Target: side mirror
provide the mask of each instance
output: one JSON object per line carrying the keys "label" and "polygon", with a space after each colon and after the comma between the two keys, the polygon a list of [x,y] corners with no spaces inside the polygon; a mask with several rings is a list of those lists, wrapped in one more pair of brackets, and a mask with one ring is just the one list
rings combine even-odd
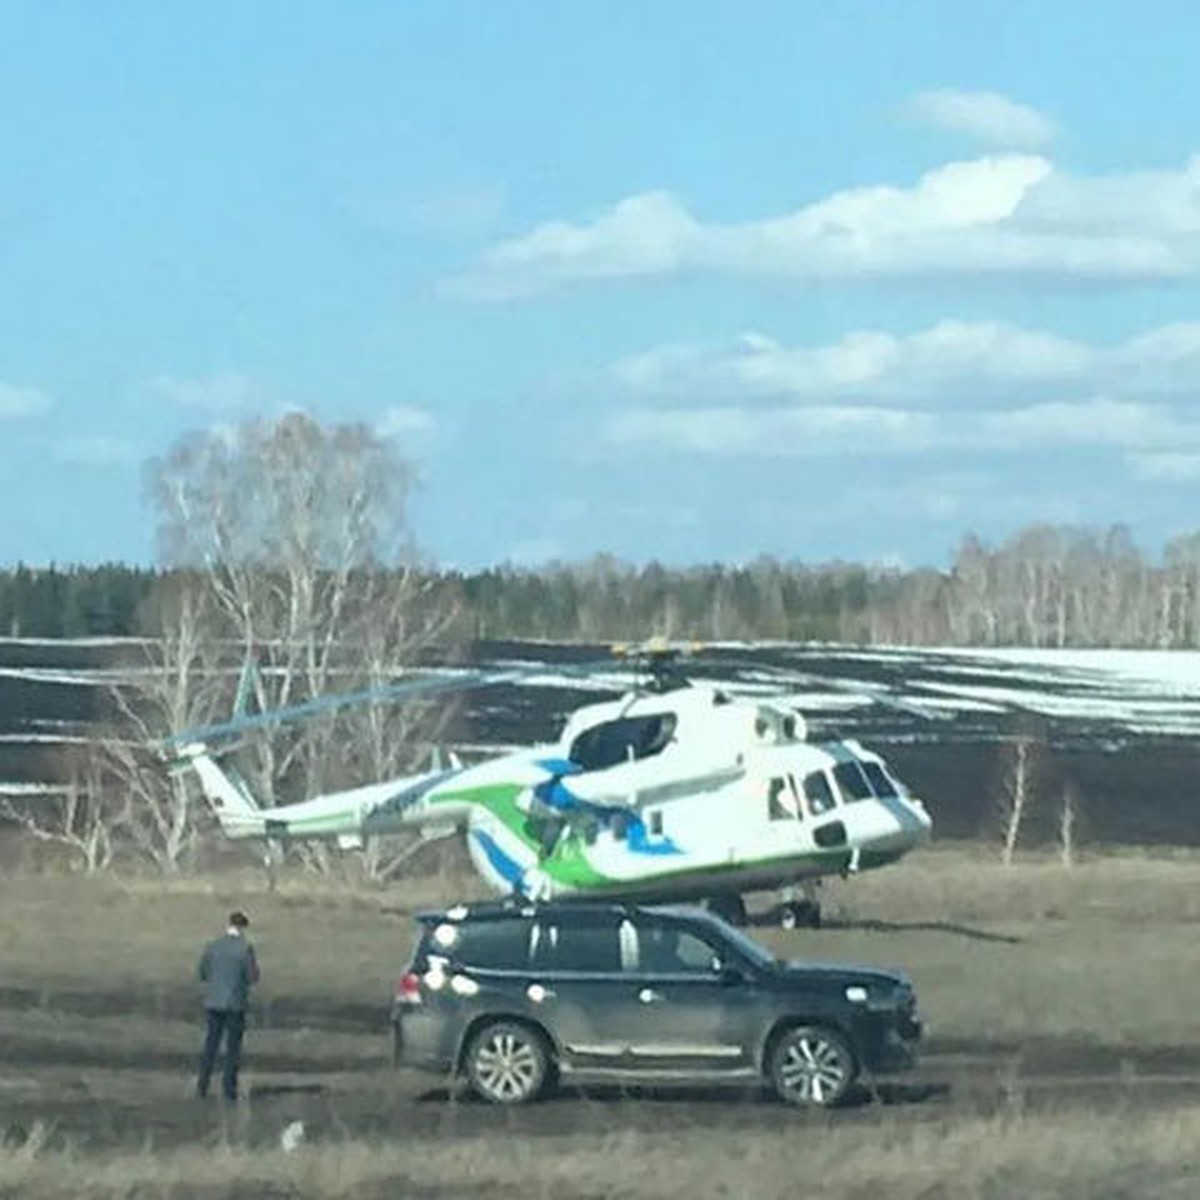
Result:
{"label": "side mirror", "polygon": [[731,986],[746,983],[746,977],[743,971],[735,965],[725,964],[718,961],[715,965],[719,981],[724,986]]}

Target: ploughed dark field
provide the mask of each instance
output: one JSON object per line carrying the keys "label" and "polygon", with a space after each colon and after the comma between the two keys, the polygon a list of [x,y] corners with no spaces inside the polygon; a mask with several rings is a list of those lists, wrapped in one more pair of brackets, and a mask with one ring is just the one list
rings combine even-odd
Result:
{"label": "ploughed dark field", "polygon": [[[882,752],[934,815],[937,838],[970,839],[987,830],[1000,780],[1005,739],[1026,733],[1045,743],[1037,786],[1044,801],[1029,814],[1024,831],[1033,841],[1051,836],[1060,797],[1068,783],[1077,790],[1083,842],[1131,845],[1200,845],[1200,812],[1195,785],[1200,745],[1200,681],[1179,683],[1186,670],[1160,680],[1105,672],[1103,655],[993,656],[966,651],[888,650],[778,645],[722,646],[708,648],[686,664],[690,678],[724,682],[733,690],[766,696],[782,692],[808,716],[811,737],[851,736]],[[144,663],[144,649],[129,642],[0,642],[0,784],[53,781],[61,776],[63,737],[83,737],[104,710],[103,682],[114,671]],[[545,672],[520,683],[498,684],[463,695],[448,741],[478,751],[556,738],[565,717],[578,705],[617,695],[622,676],[604,646],[492,642],[475,645],[468,663],[481,667],[545,664]],[[821,679],[876,687],[895,698],[935,706],[943,719],[929,719],[822,687]],[[597,672],[584,678],[570,673],[592,662]],[[1196,656],[1180,655],[1175,662],[1185,667]]]}

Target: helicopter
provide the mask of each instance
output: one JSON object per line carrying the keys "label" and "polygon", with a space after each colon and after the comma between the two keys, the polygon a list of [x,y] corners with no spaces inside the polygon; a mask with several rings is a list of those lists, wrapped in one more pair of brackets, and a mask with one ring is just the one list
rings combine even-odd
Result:
{"label": "helicopter", "polygon": [[697,900],[736,925],[747,921],[744,893],[779,889],[782,926],[820,925],[819,881],[892,864],[931,837],[932,817],[881,756],[852,739],[811,742],[803,713],[785,702],[733,696],[723,687],[691,681],[679,666],[686,649],[653,641],[613,650],[634,666],[634,681],[620,698],[583,705],[569,714],[557,740],[509,752],[470,765],[438,755],[428,770],[272,808],[260,807],[234,766],[219,761],[210,743],[232,734],[336,707],[482,687],[532,676],[535,670],[479,671],[324,698],[175,734],[162,745],[194,771],[225,835],[233,839],[337,839],[344,847],[378,835],[417,830],[425,840],[464,831],[472,864],[485,881],[499,893],[532,902],[565,897],[648,902]]}

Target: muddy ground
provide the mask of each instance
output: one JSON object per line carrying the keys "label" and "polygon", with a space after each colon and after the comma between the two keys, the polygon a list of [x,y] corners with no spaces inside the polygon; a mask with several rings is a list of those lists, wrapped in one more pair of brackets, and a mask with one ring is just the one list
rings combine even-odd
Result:
{"label": "muddy ground", "polygon": [[391,1066],[389,1033],[375,1006],[275,1004],[253,1020],[247,1034],[242,1101],[231,1110],[219,1099],[195,1099],[193,1075],[201,1031],[191,994],[98,992],[33,982],[0,988],[0,1128],[19,1139],[40,1122],[50,1127],[52,1144],[96,1149],[162,1147],[230,1138],[252,1145],[276,1145],[284,1127],[303,1120],[308,1141],[358,1137],[445,1138],[489,1132],[536,1137],[628,1128],[648,1133],[712,1127],[725,1135],[824,1123],[891,1124],[1014,1112],[1107,1112],[1172,1106],[1200,1101],[1200,1045],[1140,1045],[1117,1051],[1070,1039],[975,1043],[929,1040],[917,1071],[860,1089],[845,1108],[832,1114],[790,1110],[757,1089],[561,1089],[535,1105],[514,1111],[481,1104],[438,1078]]}

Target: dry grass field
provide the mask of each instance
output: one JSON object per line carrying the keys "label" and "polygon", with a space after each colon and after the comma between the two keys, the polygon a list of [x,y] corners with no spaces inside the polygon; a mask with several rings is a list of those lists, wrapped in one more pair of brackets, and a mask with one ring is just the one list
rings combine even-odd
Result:
{"label": "dry grass field", "polygon": [[[901,965],[916,981],[931,1033],[920,1071],[835,1114],[792,1112],[755,1093],[568,1093],[515,1113],[452,1096],[440,1081],[391,1068],[386,1015],[390,988],[408,953],[412,909],[480,893],[473,876],[450,873],[384,891],[290,876],[272,893],[255,872],[167,883],[10,873],[0,880],[0,1132],[0,1197],[128,1197],[639,1196],[1178,1197],[1200,1195],[1196,1148],[1200,1143],[1200,855],[1103,855],[1067,868],[1048,858],[1001,866],[977,848],[939,846],[887,871],[826,887],[827,929],[786,933],[765,925],[752,931],[783,956]],[[250,910],[264,975],[248,1035],[244,1101],[233,1114],[190,1096],[199,1029],[193,970],[199,947],[235,903]],[[306,1142],[290,1155],[278,1145],[282,1129],[299,1118]]]}

